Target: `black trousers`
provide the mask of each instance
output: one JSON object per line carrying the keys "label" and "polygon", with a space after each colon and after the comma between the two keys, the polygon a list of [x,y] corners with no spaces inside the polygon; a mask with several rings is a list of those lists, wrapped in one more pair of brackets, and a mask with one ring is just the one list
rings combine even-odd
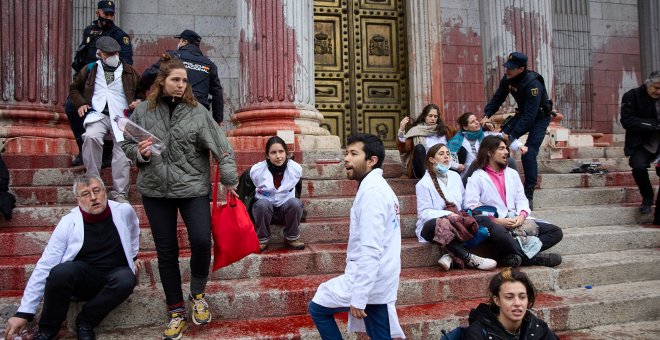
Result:
{"label": "black trousers", "polygon": [[177,233],[177,211],[180,212],[186,226],[191,252],[190,264],[192,277],[204,280],[208,277],[211,257],[211,223],[209,197],[205,196],[186,198],[156,198],[144,196],[142,198],[145,211],[149,221],[157,252],[159,272],[166,298],[167,306],[175,305],[184,301],[181,284],[181,276],[179,266],[179,247]]}
{"label": "black trousers", "polygon": [[648,173],[648,168],[650,167],[650,163],[654,161],[655,157],[656,156],[641,146],[640,148],[630,155],[629,164],[631,166],[634,179],[640,191],[640,193],[645,203],[653,204],[653,198],[654,194],[652,185]]}
{"label": "black trousers", "polygon": [[419,179],[423,177],[426,171],[424,162],[426,155],[426,147],[422,144],[418,144],[414,146],[412,154],[412,160],[411,164],[412,168],[412,172],[415,178]]}
{"label": "black trousers", "polygon": [[71,261],[59,264],[52,268],[45,284],[43,308],[38,328],[51,334],[57,332],[66,318],[71,298],[74,297],[81,300],[87,300],[77,318],[76,322],[90,326],[95,327],[114,309],[128,298],[136,285],[136,279],[130,267],[119,267],[106,272],[97,269],[82,261]]}
{"label": "black trousers", "polygon": [[[474,216],[480,226],[484,226],[490,231],[490,236],[485,242],[491,243],[493,249],[497,252],[495,255],[497,259],[510,254],[516,254],[522,257],[523,261],[529,260],[523,252],[518,242],[513,237],[508,229],[495,223],[489,216]],[[563,232],[559,227],[552,224],[536,221],[539,227],[539,238],[542,244],[541,251],[547,250],[555,245],[563,239]]]}
{"label": "black trousers", "polygon": [[[461,240],[454,238],[450,243],[444,246],[446,250],[450,252],[457,257],[466,260],[469,258],[470,254],[462,244]],[[424,223],[423,227],[420,234],[425,240],[429,242],[439,244],[433,240],[435,233],[436,219],[434,218]]]}

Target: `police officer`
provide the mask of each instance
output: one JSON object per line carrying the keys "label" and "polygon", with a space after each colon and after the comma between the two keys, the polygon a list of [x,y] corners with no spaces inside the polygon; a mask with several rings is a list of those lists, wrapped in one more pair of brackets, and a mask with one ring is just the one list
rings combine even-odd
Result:
{"label": "police officer", "polygon": [[[187,69],[188,81],[191,85],[195,96],[198,102],[208,109],[212,109],[212,114],[215,121],[219,124],[223,121],[224,109],[222,88],[218,76],[217,66],[207,57],[203,55],[199,47],[202,38],[195,32],[186,28],[182,33],[173,37],[179,39],[176,51],[167,50],[167,53],[181,60]],[[140,87],[146,89],[150,87],[155,80],[160,66],[160,60],[143,72],[140,82]],[[212,100],[209,103],[209,94]]]}
{"label": "police officer", "polygon": [[[114,24],[115,8],[115,1],[98,1],[96,11],[97,19],[84,29],[82,41],[75,54],[72,64],[75,79],[77,74],[83,67],[98,60],[97,55],[96,41],[99,37],[106,36],[110,37],[117,41],[121,48],[119,55],[122,62],[133,65],[132,52],[132,47],[130,39],[127,33]],[[73,133],[79,148],[79,153],[72,163],[73,166],[78,166],[83,164],[82,159],[82,135],[85,131],[83,124],[84,117],[79,117],[77,111],[68,97],[64,107]],[[110,145],[104,147],[104,167],[109,166],[112,150],[112,143],[106,143]]]}
{"label": "police officer", "polygon": [[524,187],[525,195],[529,201],[530,209],[532,209],[533,192],[537,182],[538,169],[536,159],[547,128],[551,120],[552,102],[549,98],[545,87],[543,77],[537,73],[527,69],[528,56],[520,52],[509,53],[507,60],[503,66],[506,68],[505,76],[501,79],[499,86],[489,103],[484,107],[485,117],[481,124],[486,123],[492,115],[496,113],[509,94],[513,96],[518,106],[516,114],[507,124],[503,124],[502,132],[509,136],[510,140],[517,139],[528,132],[526,144],[528,151],[521,156],[525,177]]}

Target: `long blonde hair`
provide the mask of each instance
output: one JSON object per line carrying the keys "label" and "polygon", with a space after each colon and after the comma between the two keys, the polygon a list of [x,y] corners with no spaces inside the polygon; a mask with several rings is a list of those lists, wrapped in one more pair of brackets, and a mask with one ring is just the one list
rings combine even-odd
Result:
{"label": "long blonde hair", "polygon": [[[182,61],[166,53],[162,55],[158,74],[151,88],[151,91],[147,99],[149,103],[147,108],[150,110],[154,110],[158,100],[163,93],[163,86],[162,84],[174,69],[181,69],[186,70]],[[197,100],[193,94],[191,85],[187,82],[182,98],[182,102],[195,107],[197,104]]]}

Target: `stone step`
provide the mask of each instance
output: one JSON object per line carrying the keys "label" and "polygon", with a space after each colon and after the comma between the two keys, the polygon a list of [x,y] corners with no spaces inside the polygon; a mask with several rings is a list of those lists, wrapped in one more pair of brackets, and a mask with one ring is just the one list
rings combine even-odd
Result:
{"label": "stone step", "polygon": [[[281,316],[303,314],[318,285],[337,274],[318,274],[316,275],[300,275],[293,277],[267,277],[232,280],[210,280],[207,289],[207,298],[216,315],[221,314],[225,319]],[[660,253],[656,250],[634,250],[629,251],[594,254],[588,259],[583,256],[566,256],[565,263],[556,268],[534,267],[524,268],[540,291],[568,290],[588,284],[595,288],[618,284],[634,285],[639,281],[660,279],[660,269],[655,264],[660,258]],[[495,271],[486,272],[471,269],[443,271],[436,265],[432,267],[416,268],[406,268],[402,269],[398,300],[399,305],[416,305],[468,299],[487,298],[485,287]],[[141,284],[136,289],[129,302],[122,305],[125,314],[145,315],[144,319],[139,321],[142,325],[163,323],[165,315],[153,311],[162,310],[163,294],[159,283],[149,284],[141,274]],[[17,302],[15,298],[0,298],[4,306]],[[660,294],[660,285],[654,289],[655,294]],[[20,291],[23,287],[17,288],[4,290]],[[116,318],[116,324],[121,324]]]}
{"label": "stone step", "polygon": [[563,240],[553,247],[550,251],[559,253],[563,255],[590,254],[597,253],[605,250],[610,251],[615,251],[646,248],[656,248],[660,247],[660,228],[651,226],[631,225],[625,225],[619,226],[610,225],[606,226],[575,227],[563,229]]}
{"label": "stone step", "polygon": [[[620,186],[637,187],[631,172],[632,171],[623,171],[621,172],[610,172],[606,174],[583,174],[579,173],[559,174],[553,174],[543,173],[539,175],[537,188],[546,189],[571,188],[590,187],[599,187]],[[660,182],[654,170],[649,170],[649,177],[654,186]]]}
{"label": "stone step", "polygon": [[561,332],[557,335],[562,339],[582,340],[621,339],[660,339],[660,317],[650,321],[620,323],[570,331]]}
{"label": "stone step", "polygon": [[572,202],[573,206],[556,207],[544,209],[536,209],[532,212],[532,216],[548,221],[559,226],[563,229],[577,227],[599,226],[606,225],[621,225],[638,224],[642,217],[638,210],[639,204],[623,205],[599,205],[581,206],[579,202]]}
{"label": "stone step", "polygon": [[552,188],[535,190],[533,202],[535,209],[542,209],[577,205],[582,206],[586,210],[588,205],[599,205],[629,203],[641,202],[642,200],[639,190],[635,187],[597,187],[595,188]]}
{"label": "stone step", "polygon": [[[576,330],[588,328],[601,329],[603,333],[610,336],[595,339],[620,338],[611,336],[619,334],[628,328],[616,330],[618,333],[604,333],[608,326],[602,325],[621,324],[627,325],[633,321],[649,326],[642,326],[630,334],[640,334],[634,339],[654,339],[660,307],[660,281],[651,281],[600,286],[589,289],[580,288],[551,292],[539,293],[533,311],[548,323],[552,330],[561,334],[572,334]],[[216,313],[211,324],[203,327],[190,326],[184,335],[190,339],[321,339],[311,319],[305,312],[295,315],[275,317],[245,318],[238,320],[221,320]],[[403,329],[408,339],[439,339],[442,329],[449,330],[466,323],[469,311],[480,303],[486,301],[485,297],[471,299],[454,299],[437,303],[418,305],[397,304],[397,312]],[[151,309],[140,314],[138,310],[127,309],[136,303],[130,300],[108,316],[99,328],[99,338],[112,340],[119,339],[149,339],[157,337],[162,333],[165,322],[163,308]],[[344,338],[353,340],[364,337],[346,333],[347,313],[342,313],[337,316],[338,324]],[[281,306],[299,302],[281,300],[277,303]],[[157,326],[143,326],[147,319]],[[73,313],[70,312],[69,320],[73,320]],[[139,314],[140,318],[130,317]],[[215,306],[211,301],[211,308]]]}
{"label": "stone step", "polygon": [[[279,247],[260,254],[253,254],[234,264],[212,273],[209,278],[216,281],[234,279],[243,279],[275,276],[288,277],[300,275],[339,273],[343,271],[346,263],[346,244],[342,243],[334,244],[308,244],[304,250],[296,251],[285,249]],[[40,255],[4,257],[0,258],[0,275],[3,279],[0,283],[0,290],[13,290],[22,289],[29,278]],[[409,268],[434,266],[440,256],[440,248],[420,243],[415,239],[403,239],[402,244],[401,259],[403,268]],[[141,251],[139,255],[145,264],[146,270],[140,276],[140,280],[147,284],[155,284],[160,282],[158,267],[155,251]],[[190,259],[190,251],[186,249],[180,252],[180,264],[184,281],[190,281],[189,263]]]}
{"label": "stone step", "polygon": [[[597,162],[601,164],[602,168],[608,170],[609,172],[630,171],[630,168],[628,164],[628,158],[624,157],[610,158],[602,158],[597,157],[593,158],[565,159],[552,160],[539,158],[537,162],[538,164],[538,173],[550,173],[565,174],[569,173],[574,169],[585,163]],[[522,166],[519,160],[518,164],[521,172],[522,170]]]}

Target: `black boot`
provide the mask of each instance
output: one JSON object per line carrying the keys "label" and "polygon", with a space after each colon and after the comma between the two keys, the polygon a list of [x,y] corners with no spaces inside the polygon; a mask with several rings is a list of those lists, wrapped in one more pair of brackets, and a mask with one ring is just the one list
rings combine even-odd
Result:
{"label": "black boot", "polygon": [[83,162],[82,155],[82,150],[83,140],[81,139],[76,139],[76,144],[77,142],[79,152],[77,156],[73,159],[72,164],[72,166],[80,166],[84,164]]}
{"label": "black boot", "polygon": [[114,141],[108,140],[104,140],[103,151],[102,161],[102,165],[101,168],[107,168],[111,167],[112,161],[112,157],[113,145]]}

